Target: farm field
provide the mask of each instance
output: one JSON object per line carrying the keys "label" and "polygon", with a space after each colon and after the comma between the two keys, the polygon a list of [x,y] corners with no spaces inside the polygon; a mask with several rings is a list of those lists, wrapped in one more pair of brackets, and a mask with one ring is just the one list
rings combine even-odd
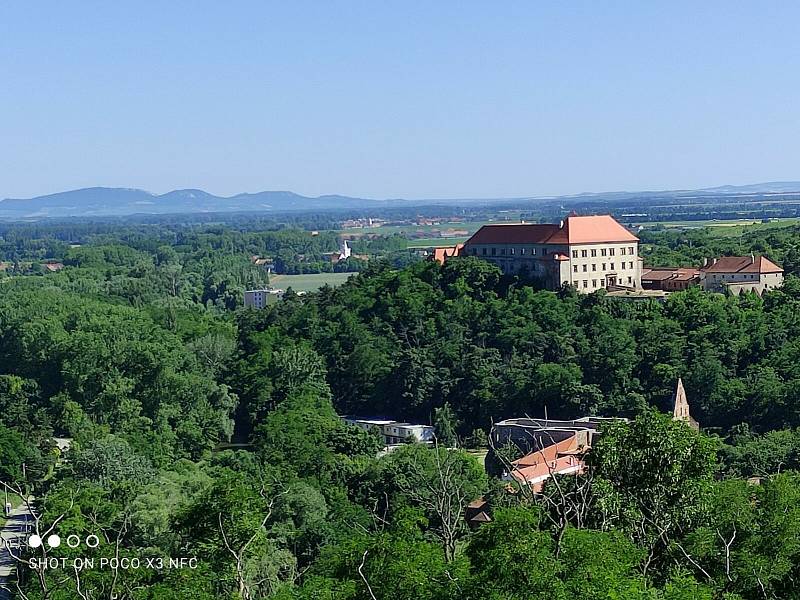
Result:
{"label": "farm field", "polygon": [[767,223],[743,224],[716,229],[714,235],[722,237],[735,237],[739,236],[745,232],[761,231],[785,228],[800,224],[800,219],[794,218],[784,218],[782,219],[774,219]]}
{"label": "farm field", "polygon": [[355,273],[319,273],[317,274],[308,274],[290,275],[274,274],[270,276],[270,285],[275,288],[286,289],[290,287],[296,292],[302,291],[307,292],[314,291],[322,287],[326,284],[333,286],[340,285]]}
{"label": "farm field", "polygon": [[633,226],[640,226],[647,228],[658,226],[662,226],[668,228],[702,228],[706,227],[717,228],[744,228],[767,229],[784,227],[800,223],[800,219],[796,218],[775,218],[766,223],[762,223],[760,220],[748,219],[722,220],[669,221],[643,222],[632,223]]}

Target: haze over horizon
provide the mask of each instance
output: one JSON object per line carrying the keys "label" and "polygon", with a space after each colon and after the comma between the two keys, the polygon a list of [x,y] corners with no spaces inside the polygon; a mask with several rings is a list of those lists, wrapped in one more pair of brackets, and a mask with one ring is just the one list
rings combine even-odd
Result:
{"label": "haze over horizon", "polygon": [[793,29],[800,18],[800,6],[788,2],[759,5],[677,2],[650,4],[577,2],[564,5],[509,4],[500,8],[475,2],[411,6],[407,3],[260,3],[87,3],[71,6],[50,2],[5,7],[0,27],[0,74],[6,84],[0,98],[0,198],[25,198],[85,187],[135,187],[159,194],[181,188],[198,188],[220,196],[265,190],[288,190],[307,196],[335,194],[366,198],[463,198],[548,196],[592,192],[693,189],[799,179],[800,107],[792,100],[799,90],[800,43]]}

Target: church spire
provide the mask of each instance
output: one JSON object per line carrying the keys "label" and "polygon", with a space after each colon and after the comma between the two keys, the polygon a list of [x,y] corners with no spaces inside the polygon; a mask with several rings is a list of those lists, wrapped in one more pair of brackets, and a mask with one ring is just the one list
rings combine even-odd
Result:
{"label": "church spire", "polygon": [[681,378],[678,379],[675,391],[673,395],[673,419],[687,422],[693,429],[699,429],[698,423],[692,418],[687,397],[683,383]]}

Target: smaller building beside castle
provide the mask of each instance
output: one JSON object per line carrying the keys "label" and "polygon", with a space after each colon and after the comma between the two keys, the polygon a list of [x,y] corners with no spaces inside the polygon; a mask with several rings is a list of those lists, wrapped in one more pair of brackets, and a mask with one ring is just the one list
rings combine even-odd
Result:
{"label": "smaller building beside castle", "polygon": [[700,269],[700,280],[705,291],[721,292],[728,291],[736,295],[749,291],[753,291],[760,295],[764,292],[781,286],[784,278],[784,269],[765,257],[752,254],[748,256],[728,256],[704,261],[704,265]]}

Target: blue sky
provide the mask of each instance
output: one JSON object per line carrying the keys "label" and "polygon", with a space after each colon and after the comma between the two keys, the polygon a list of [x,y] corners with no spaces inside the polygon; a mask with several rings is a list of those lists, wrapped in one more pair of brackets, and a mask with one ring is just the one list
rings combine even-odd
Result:
{"label": "blue sky", "polygon": [[612,2],[409,2],[254,2],[50,1],[5,3],[0,9],[0,197],[22,197],[94,185],[138,187],[157,192],[196,186],[217,194],[283,189],[311,195],[334,193],[372,197],[486,197],[560,194],[587,191],[686,188],[800,178],[800,2]]}

